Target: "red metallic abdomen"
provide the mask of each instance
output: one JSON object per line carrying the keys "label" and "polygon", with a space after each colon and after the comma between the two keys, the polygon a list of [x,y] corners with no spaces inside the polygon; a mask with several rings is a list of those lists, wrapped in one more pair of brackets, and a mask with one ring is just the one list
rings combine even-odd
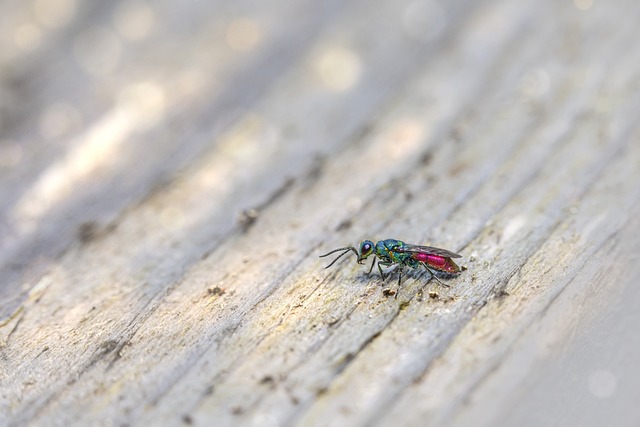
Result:
{"label": "red metallic abdomen", "polygon": [[450,273],[460,273],[460,267],[451,260],[451,258],[435,255],[424,253],[415,253],[411,255],[415,260],[426,263],[429,267],[439,271]]}

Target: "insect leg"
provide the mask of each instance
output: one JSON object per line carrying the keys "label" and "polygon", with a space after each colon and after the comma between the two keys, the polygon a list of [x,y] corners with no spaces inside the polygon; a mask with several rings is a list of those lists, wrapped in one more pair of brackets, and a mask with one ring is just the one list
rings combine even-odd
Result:
{"label": "insect leg", "polygon": [[446,287],[450,287],[450,286],[440,281],[435,274],[435,273],[426,263],[422,263],[424,267],[428,270],[431,275],[431,278],[435,279],[439,284]]}
{"label": "insect leg", "polygon": [[398,296],[401,284],[402,274],[404,269],[404,265],[401,264],[399,268],[398,287],[395,295],[395,299],[397,299],[397,295]]}
{"label": "insect leg", "polygon": [[386,278],[384,274],[381,266],[383,265],[386,267],[388,267],[392,264],[390,263],[386,263],[379,261],[378,263],[378,267],[381,277],[383,280],[383,282]]}
{"label": "insect leg", "polygon": [[372,262],[370,269],[367,274],[370,275],[374,267],[374,266],[376,259],[374,256]]}

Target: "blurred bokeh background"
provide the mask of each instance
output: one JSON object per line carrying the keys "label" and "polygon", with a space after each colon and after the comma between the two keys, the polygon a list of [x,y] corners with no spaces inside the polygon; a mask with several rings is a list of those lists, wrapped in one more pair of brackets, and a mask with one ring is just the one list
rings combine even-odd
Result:
{"label": "blurred bokeh background", "polygon": [[[182,375],[217,349],[160,360],[122,359],[114,370],[100,358],[128,346],[139,328],[165,331],[170,348],[215,343],[254,314],[266,331],[281,327],[260,303],[268,299],[278,310],[305,286],[316,278],[315,251],[375,234],[382,238],[414,236],[414,240],[465,250],[478,291],[473,304],[460,297],[458,307],[438,313],[456,318],[449,323],[410,324],[447,342],[420,352],[404,341],[393,352],[424,361],[420,368],[397,365],[399,374],[379,375],[376,392],[361,395],[363,411],[333,411],[338,426],[386,422],[379,410],[388,406],[409,425],[428,418],[436,425],[462,425],[486,416],[485,425],[545,425],[546,415],[578,425],[631,425],[640,419],[630,399],[640,380],[625,376],[640,346],[634,343],[636,300],[618,263],[607,264],[607,255],[588,245],[591,240],[624,257],[637,253],[638,245],[627,230],[638,225],[625,216],[637,211],[637,194],[627,186],[639,178],[637,131],[640,52],[638,48],[640,5],[630,0],[529,0],[303,0],[159,0],[155,1],[1,0],[0,5],[0,321],[5,329],[0,338],[6,388],[1,406],[15,423],[45,423],[49,413],[78,424],[107,412],[128,405],[120,422],[165,421],[161,409],[148,409],[165,397],[167,412],[182,399],[204,419],[222,405],[205,405],[213,387],[205,374],[173,388]],[[459,331],[510,282],[542,247],[556,258],[538,261],[552,272],[539,284],[526,283],[521,310],[491,312],[499,357],[478,337],[477,361],[437,366],[437,357],[446,350],[467,354],[452,342]],[[302,420],[343,372],[315,369],[332,378],[308,396],[305,382],[288,384],[302,395],[246,415],[251,421]],[[547,326],[562,331],[539,361],[514,344],[520,334],[513,325],[535,324],[548,312]],[[192,318],[171,320],[173,304],[189,304],[208,287],[197,281],[204,271],[227,286],[223,307],[194,306]],[[346,365],[382,333],[344,322],[365,335],[361,349],[346,337],[336,352]],[[581,290],[562,293],[574,278],[606,303],[586,323]],[[420,386],[435,372],[447,381],[422,407]],[[237,355],[222,351],[221,366],[239,376],[253,361],[236,370]],[[227,390],[255,390],[255,383],[224,385],[225,370],[209,374]],[[566,255],[602,268],[585,277]],[[119,388],[133,377],[139,372],[144,384],[129,394]],[[533,343],[549,339],[544,333],[521,326]],[[494,394],[524,404],[491,406]],[[266,213],[266,220],[252,236],[245,233]],[[151,332],[138,348],[159,345]],[[214,287],[207,304],[224,294],[223,287]],[[360,301],[356,290],[335,301]],[[553,246],[556,231],[574,229]],[[196,330],[186,344],[175,345],[187,331]],[[277,300],[272,294],[289,286],[293,290]],[[625,345],[624,358],[606,351]],[[606,282],[610,297],[593,289]],[[487,373],[476,384],[470,371]],[[93,401],[83,386],[108,403]],[[76,396],[64,401],[68,383]],[[557,344],[572,335],[576,345]],[[194,400],[184,389],[202,392]],[[216,324],[207,316],[221,310]],[[577,394],[566,407],[557,403]],[[239,324],[219,331],[231,319]],[[629,327],[606,334],[622,323]],[[392,370],[396,360],[380,365]],[[183,415],[176,423],[194,421]],[[602,360],[619,363],[610,369]]]}

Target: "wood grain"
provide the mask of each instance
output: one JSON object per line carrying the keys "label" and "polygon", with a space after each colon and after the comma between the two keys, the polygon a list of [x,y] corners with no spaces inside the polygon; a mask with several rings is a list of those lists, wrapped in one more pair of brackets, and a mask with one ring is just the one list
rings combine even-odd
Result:
{"label": "wood grain", "polygon": [[[638,38],[638,6],[631,1],[597,2],[422,1],[206,2],[77,4],[61,0],[55,13],[39,2],[30,13],[20,1],[5,2],[0,13],[0,115],[0,425],[346,425],[637,425],[640,419],[633,397],[640,391],[640,378],[635,367],[640,347],[633,331],[638,319],[640,172],[638,73],[640,53],[629,44]],[[364,239],[396,238],[460,252],[466,271],[443,287],[420,272],[412,272],[398,290],[395,277],[385,283],[348,257],[326,271],[320,253]]]}

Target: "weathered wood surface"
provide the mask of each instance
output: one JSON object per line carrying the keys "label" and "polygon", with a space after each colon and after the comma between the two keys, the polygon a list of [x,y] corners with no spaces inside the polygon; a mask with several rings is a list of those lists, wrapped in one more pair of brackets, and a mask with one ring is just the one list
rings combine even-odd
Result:
{"label": "weathered wood surface", "polygon": [[[4,2],[0,7],[0,212],[0,425],[532,425],[638,425],[640,290],[640,234],[640,96],[639,5],[632,1],[375,1],[96,2]],[[392,237],[459,250],[468,269],[445,288],[416,273],[407,279],[395,300],[382,291],[395,288],[347,258],[329,271],[317,254],[363,239]]]}

